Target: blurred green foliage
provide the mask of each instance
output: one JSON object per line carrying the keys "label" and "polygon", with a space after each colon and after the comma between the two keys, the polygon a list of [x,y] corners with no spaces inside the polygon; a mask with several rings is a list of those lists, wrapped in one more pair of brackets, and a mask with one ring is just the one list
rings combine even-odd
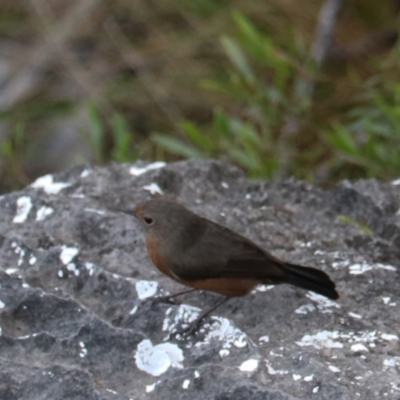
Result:
{"label": "blurred green foliage", "polygon": [[170,135],[154,134],[152,138],[154,142],[169,152],[186,157],[222,157],[234,162],[242,167],[253,177],[271,176],[279,166],[282,132],[288,116],[299,116],[307,110],[307,102],[293,96],[295,80],[297,75],[296,64],[305,64],[307,54],[296,47],[296,52],[288,53],[274,44],[271,38],[261,32],[242,14],[235,12],[233,18],[239,32],[237,38],[226,36],[221,37],[221,44],[231,64],[229,72],[229,80],[205,80],[201,85],[206,89],[216,91],[231,97],[240,102],[243,116],[233,116],[219,109],[215,111],[212,123],[207,130],[187,120],[180,125],[184,137],[183,141]]}
{"label": "blurred green foliage", "polygon": [[122,162],[134,162],[137,158],[137,151],[134,146],[133,141],[133,137],[126,120],[120,113],[114,113],[112,118],[111,135],[112,142],[109,148],[106,143],[108,137],[106,131],[107,133],[106,125],[102,118],[100,111],[95,105],[90,103],[87,110],[90,128],[85,136],[86,140],[94,154],[96,163],[101,164],[111,161]]}
{"label": "blurred green foliage", "polygon": [[[172,134],[153,134],[152,140],[167,152],[184,157],[220,157],[235,163],[245,169],[251,177],[274,177],[279,171],[284,153],[288,154],[285,175],[295,175],[301,178],[313,179],[313,172],[324,166],[329,172],[329,179],[368,177],[387,179],[400,175],[400,83],[388,84],[387,80],[372,79],[373,85],[367,81],[358,94],[359,99],[348,112],[338,109],[330,111],[329,119],[321,120],[324,99],[313,98],[305,88],[313,79],[317,79],[301,41],[294,37],[290,47],[282,49],[267,35],[258,30],[250,20],[240,13],[234,11],[233,16],[238,32],[235,37],[223,36],[220,42],[230,62],[229,80],[207,80],[202,83],[203,88],[223,93],[237,101],[240,106],[240,113],[233,114],[217,109],[211,125],[207,127],[186,120],[180,124],[180,139]],[[381,76],[388,75],[399,65],[398,49],[395,48],[381,68]],[[303,146],[305,135],[307,144]]]}
{"label": "blurred green foliage", "polygon": [[[400,126],[399,105],[400,89],[399,48],[396,30],[400,13],[397,0],[382,2],[378,10],[374,0],[355,0],[344,3],[334,29],[335,45],[319,71],[310,60],[310,50],[315,39],[315,29],[322,1],[308,3],[307,7],[299,7],[296,0],[282,2],[278,0],[245,2],[238,0],[166,0],[158,7],[148,7],[147,2],[106,1],[102,7],[95,8],[69,32],[59,50],[46,53],[49,40],[72,10],[74,5],[43,3],[49,30],[39,28],[44,18],[23,3],[6,0],[0,6],[0,43],[10,50],[0,95],[0,150],[1,162],[0,191],[14,190],[28,183],[40,174],[79,162],[132,162],[139,158],[173,160],[185,158],[220,158],[239,165],[253,178],[295,176],[309,181],[328,185],[345,178],[375,177],[386,180],[400,176]],[[26,77],[34,78],[24,93],[8,106],[6,93],[18,92]]]}

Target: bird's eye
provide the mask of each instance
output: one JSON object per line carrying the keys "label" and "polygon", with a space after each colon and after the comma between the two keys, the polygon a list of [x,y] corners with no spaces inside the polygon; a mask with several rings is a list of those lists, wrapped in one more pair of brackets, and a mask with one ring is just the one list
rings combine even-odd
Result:
{"label": "bird's eye", "polygon": [[144,217],[144,220],[147,225],[151,225],[155,222],[154,221],[152,218],[148,217]]}

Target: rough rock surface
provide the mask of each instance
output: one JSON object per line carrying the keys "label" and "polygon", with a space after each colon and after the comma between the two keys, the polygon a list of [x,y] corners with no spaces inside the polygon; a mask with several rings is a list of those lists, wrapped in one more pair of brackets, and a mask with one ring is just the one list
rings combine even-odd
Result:
{"label": "rough rock surface", "polygon": [[[324,191],[295,180],[278,183],[248,181],[240,170],[216,161],[188,161],[146,170],[144,162],[133,165],[111,165],[105,168],[77,167],[56,175],[42,178],[22,191],[2,196],[0,202],[0,400],[69,399],[176,399],[260,400],[317,399],[400,399],[400,326],[398,309],[400,305],[400,186],[372,180],[339,184],[333,191]],[[183,203],[196,212],[236,230],[283,259],[324,269],[336,282],[341,296],[337,303],[287,285],[260,288],[247,297],[233,299],[207,319],[195,336],[188,338],[170,335],[175,328],[192,320],[198,311],[214,304],[219,296],[209,293],[187,294],[173,303],[151,302],[153,296],[182,289],[154,269],[147,256],[141,231],[135,219],[107,210],[114,205],[133,206],[159,191]]]}

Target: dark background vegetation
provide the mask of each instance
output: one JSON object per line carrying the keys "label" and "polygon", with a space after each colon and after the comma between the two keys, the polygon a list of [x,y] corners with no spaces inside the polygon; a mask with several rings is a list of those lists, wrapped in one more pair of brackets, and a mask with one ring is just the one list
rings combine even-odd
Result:
{"label": "dark background vegetation", "polygon": [[400,47],[398,43],[399,0],[246,0],[74,0],[0,0],[0,120],[1,192],[17,189],[43,174],[87,161],[100,164],[112,161],[132,162],[138,158],[173,160],[190,157],[218,157],[242,166],[251,177],[268,177],[279,179],[292,175],[318,184],[329,185],[342,178],[376,177],[383,179],[394,179],[400,175]]}

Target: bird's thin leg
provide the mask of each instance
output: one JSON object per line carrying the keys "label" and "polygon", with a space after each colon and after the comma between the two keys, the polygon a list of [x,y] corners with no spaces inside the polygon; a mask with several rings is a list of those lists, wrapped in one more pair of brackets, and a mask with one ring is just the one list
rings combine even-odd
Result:
{"label": "bird's thin leg", "polygon": [[196,328],[201,321],[207,316],[214,311],[219,307],[230,299],[230,297],[224,297],[223,299],[214,306],[208,310],[202,313],[192,322],[190,324],[187,328],[182,329],[178,332],[176,333],[180,334],[184,334],[187,336],[191,334]]}
{"label": "bird's thin leg", "polygon": [[148,298],[148,300],[150,300],[153,302],[167,302],[176,297],[199,290],[200,289],[196,289],[192,288],[192,289],[185,290],[171,295],[167,295],[163,296]]}

